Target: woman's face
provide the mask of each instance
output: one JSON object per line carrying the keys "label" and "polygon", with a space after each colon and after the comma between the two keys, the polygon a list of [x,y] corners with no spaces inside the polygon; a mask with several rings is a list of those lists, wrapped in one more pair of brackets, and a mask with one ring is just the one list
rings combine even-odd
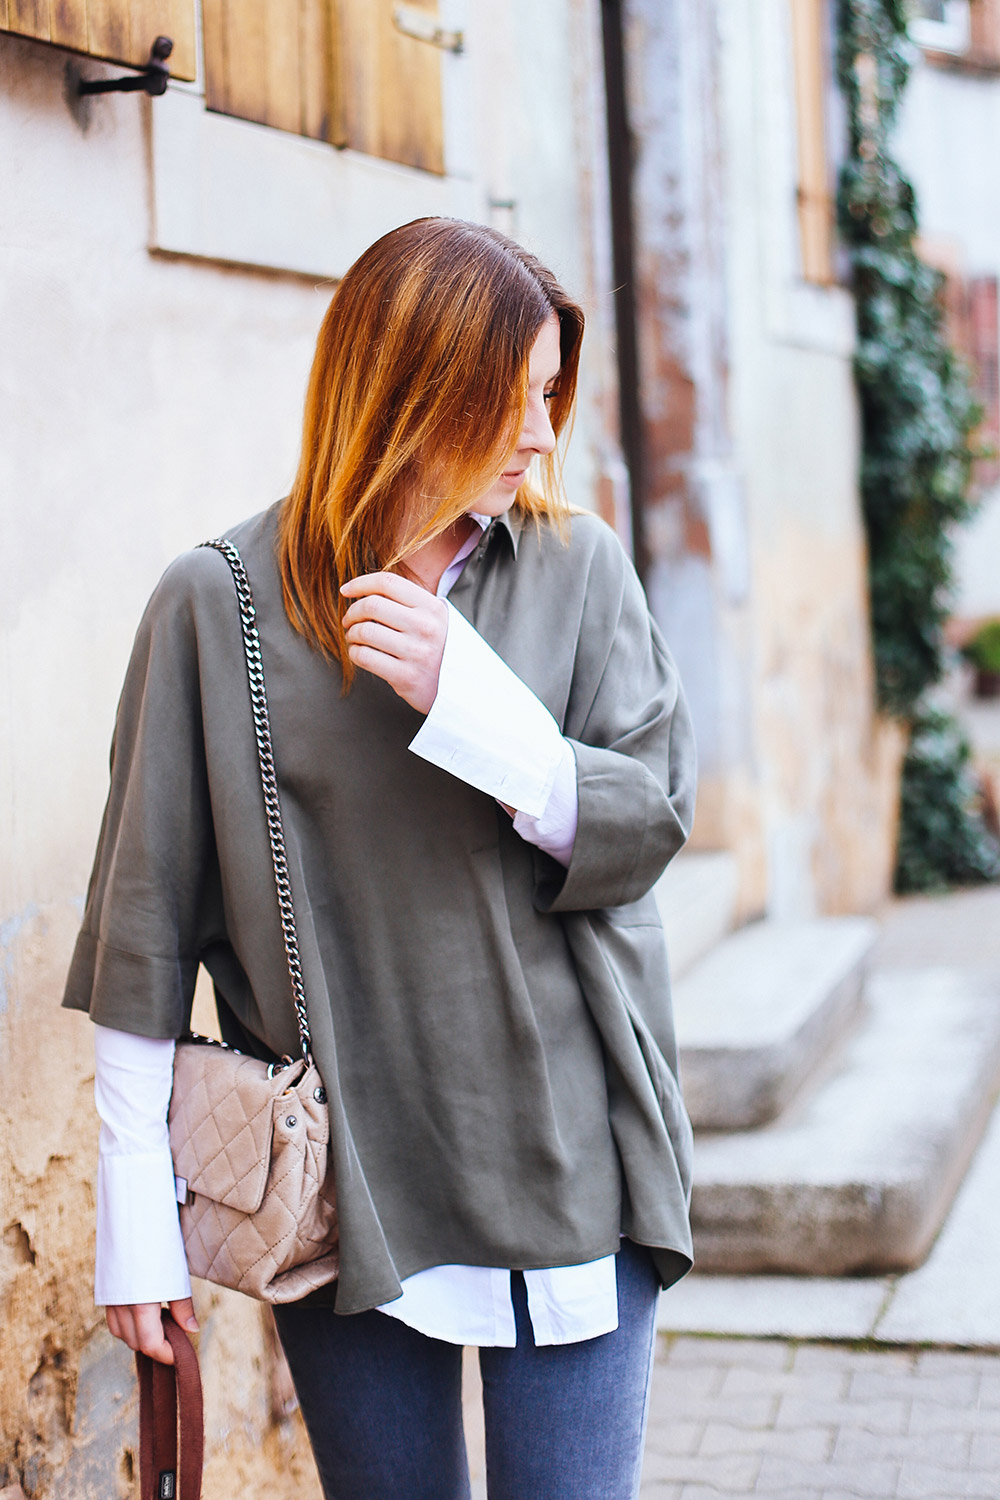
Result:
{"label": "woman's face", "polygon": [[555,445],[555,438],[549,418],[548,406],[554,391],[561,364],[560,347],[560,325],[556,312],[551,312],[539,330],[529,355],[527,404],[520,435],[503,471],[488,490],[470,508],[481,514],[497,516],[507,511],[513,503],[517,490],[524,481],[532,458],[550,453]]}

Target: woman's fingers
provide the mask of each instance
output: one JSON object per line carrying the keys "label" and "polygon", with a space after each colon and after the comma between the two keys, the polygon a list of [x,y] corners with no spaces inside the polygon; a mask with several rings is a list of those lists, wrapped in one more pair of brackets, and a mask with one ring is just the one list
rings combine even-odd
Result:
{"label": "woman's fingers", "polygon": [[342,586],[341,592],[354,601],[344,615],[349,658],[355,665],[385,680],[395,692],[419,712],[428,712],[436,696],[448,625],[447,604],[417,584],[393,574],[379,573],[357,578]]}
{"label": "woman's fingers", "polygon": [[[402,630],[411,622],[417,610],[416,606],[403,604],[379,594],[372,593],[356,598],[344,614],[343,621],[346,628],[363,620],[375,620],[393,629]],[[429,597],[425,594],[423,602]]]}
{"label": "woman's fingers", "polygon": [[400,575],[386,572],[377,572],[352,579],[343,584],[340,591],[346,597],[354,599],[367,595],[378,595],[403,605],[415,606],[433,596],[422,586]]}
{"label": "woman's fingers", "polygon": [[416,654],[420,644],[419,638],[409,633],[388,627],[368,619],[356,622],[347,630],[346,635],[349,646],[367,646],[399,658],[405,658]]}
{"label": "woman's fingers", "polygon": [[192,1298],[186,1298],[172,1301],[168,1303],[169,1309],[175,1321],[181,1328],[193,1333],[199,1331],[199,1326],[194,1311]]}
{"label": "woman's fingers", "polygon": [[163,1333],[161,1303],[146,1303],[142,1304],[111,1306],[105,1309],[109,1331],[135,1352],[140,1352],[164,1364],[174,1364],[173,1352]]}

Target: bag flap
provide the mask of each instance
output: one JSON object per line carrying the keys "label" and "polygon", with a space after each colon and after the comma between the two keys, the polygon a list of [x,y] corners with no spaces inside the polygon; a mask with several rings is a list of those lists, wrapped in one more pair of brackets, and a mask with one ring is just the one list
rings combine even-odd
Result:
{"label": "bag flap", "polygon": [[263,1199],[269,1171],[273,1128],[273,1102],[288,1084],[267,1077],[266,1064],[237,1053],[199,1044],[183,1043],[177,1046],[169,1120],[171,1146],[176,1176],[186,1179],[190,1191],[244,1213],[257,1212]]}

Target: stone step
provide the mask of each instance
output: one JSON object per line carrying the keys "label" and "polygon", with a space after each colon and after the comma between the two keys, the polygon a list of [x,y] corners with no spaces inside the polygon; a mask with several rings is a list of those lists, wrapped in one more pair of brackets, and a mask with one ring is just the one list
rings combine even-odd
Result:
{"label": "stone step", "polygon": [[655,894],[666,934],[672,975],[675,979],[688,970],[732,929],[735,918],[738,877],[736,857],[727,851],[683,851],[667,868],[655,887]]}
{"label": "stone step", "polygon": [[783,1273],[835,1276],[905,1270],[921,1263],[939,1229],[986,1123],[1000,1083],[1000,980],[994,975],[942,968],[880,970],[866,985],[865,1018],[824,1083],[777,1122],[756,1131],[701,1137],[696,1142],[692,1212],[697,1262],[701,1271]]}
{"label": "stone step", "polygon": [[677,983],[673,992],[683,1094],[695,1128],[739,1131],[777,1117],[831,1050],[859,1010],[864,962],[878,935],[877,923],[867,918],[846,917],[797,922],[759,921],[724,939]]}

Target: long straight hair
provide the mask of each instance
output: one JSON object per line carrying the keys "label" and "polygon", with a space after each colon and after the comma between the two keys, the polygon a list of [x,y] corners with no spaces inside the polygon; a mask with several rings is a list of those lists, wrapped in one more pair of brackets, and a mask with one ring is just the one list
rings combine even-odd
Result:
{"label": "long straight hair", "polygon": [[[278,550],[285,608],[295,629],[341,664],[346,688],[354,674],[344,640],[341,583],[366,572],[397,568],[407,553],[451,527],[498,478],[516,445],[526,410],[529,355],[538,330],[554,310],[559,319],[561,366],[548,414],[557,437],[566,428],[573,410],[584,315],[547,268],[521,247],[489,227],[443,218],[424,218],[392,230],[363,253],[339,283],[321,327],[307,392],[301,457],[293,487],[280,512]],[[522,483],[514,503],[526,515],[563,526],[569,511],[561,487],[556,454],[538,464],[540,484]]]}

